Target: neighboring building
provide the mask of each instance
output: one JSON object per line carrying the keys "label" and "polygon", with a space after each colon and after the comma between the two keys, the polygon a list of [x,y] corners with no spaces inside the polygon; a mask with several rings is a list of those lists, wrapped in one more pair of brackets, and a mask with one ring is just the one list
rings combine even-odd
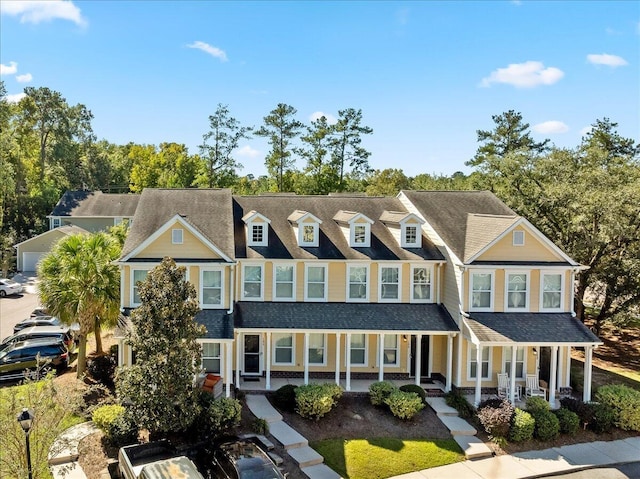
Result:
{"label": "neighboring building", "polygon": [[[454,386],[474,391],[478,402],[482,388],[496,388],[498,372],[510,372],[512,396],[528,372],[548,381],[551,399],[569,384],[570,347],[586,348],[585,399],[590,397],[591,350],[600,342],[572,313],[574,275],[582,268],[524,219],[518,216],[489,192],[440,192],[402,191],[397,198],[349,195],[309,196],[283,195],[233,196],[229,190],[185,189],[145,189],[140,198],[119,263],[121,267],[121,304],[126,315],[139,304],[136,283],[166,255],[187,268],[187,279],[195,285],[201,308],[195,319],[206,326],[207,333],[203,339],[203,370],[221,375],[229,395],[232,383],[240,388],[254,377],[270,390],[272,378],[291,378],[304,384],[312,380],[336,381],[350,391],[352,379],[378,380],[391,379],[420,383],[428,379],[440,381],[446,391]],[[125,319],[119,329],[119,364],[131,364],[134,355],[124,340]]]}
{"label": "neighboring building", "polygon": [[62,238],[76,234],[88,234],[88,231],[80,227],[72,225],[64,225],[53,230],[49,230],[41,234],[24,241],[14,246],[17,250],[17,270],[27,272],[36,271],[37,265],[42,257],[49,252],[54,244]]}

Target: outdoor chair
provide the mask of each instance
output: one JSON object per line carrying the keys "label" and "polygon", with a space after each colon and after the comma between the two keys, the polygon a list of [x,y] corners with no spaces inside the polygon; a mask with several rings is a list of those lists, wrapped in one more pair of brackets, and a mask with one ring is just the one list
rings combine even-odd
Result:
{"label": "outdoor chair", "polygon": [[546,391],[544,388],[540,387],[539,380],[537,375],[526,375],[526,389],[525,391],[526,397],[541,397],[546,399]]}
{"label": "outdoor chair", "polygon": [[[510,399],[510,381],[509,377],[507,373],[497,373],[498,383],[498,397],[504,399]],[[520,400],[521,389],[519,385],[515,385],[514,400]]]}

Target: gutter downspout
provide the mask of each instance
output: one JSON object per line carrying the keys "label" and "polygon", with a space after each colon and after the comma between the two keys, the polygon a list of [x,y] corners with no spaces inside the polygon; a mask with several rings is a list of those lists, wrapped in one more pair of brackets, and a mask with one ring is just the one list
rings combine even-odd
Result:
{"label": "gutter downspout", "polygon": [[230,271],[230,295],[229,297],[230,301],[230,305],[228,311],[227,309],[227,314],[232,314],[234,311],[235,286],[235,269],[236,263],[232,263],[230,266],[231,270]]}

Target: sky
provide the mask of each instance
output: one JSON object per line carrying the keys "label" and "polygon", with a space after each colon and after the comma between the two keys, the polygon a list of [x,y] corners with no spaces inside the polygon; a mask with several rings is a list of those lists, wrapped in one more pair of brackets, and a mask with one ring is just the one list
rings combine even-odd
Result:
{"label": "sky", "polygon": [[[363,124],[372,128],[374,134],[365,136],[362,144],[371,154],[369,164],[374,169],[401,168],[408,177],[423,173],[450,175],[456,171],[471,172],[465,165],[478,148],[476,130],[492,130],[492,116],[512,109],[522,114],[537,141],[548,137],[557,147],[576,147],[591,124],[605,117],[618,124],[619,134],[640,141],[640,2],[632,0],[406,1],[134,1],[0,0],[0,72],[11,101],[17,101],[26,86],[47,87],[61,93],[71,105],[82,103],[94,114],[93,129],[98,138],[119,144],[184,143],[194,155],[210,125],[208,118],[222,103],[242,125],[258,127],[279,102],[297,108],[297,119],[307,124],[323,114],[333,122],[341,109],[362,109]],[[244,167],[239,174],[265,175],[264,159],[270,147],[262,137],[242,141],[235,157]]]}

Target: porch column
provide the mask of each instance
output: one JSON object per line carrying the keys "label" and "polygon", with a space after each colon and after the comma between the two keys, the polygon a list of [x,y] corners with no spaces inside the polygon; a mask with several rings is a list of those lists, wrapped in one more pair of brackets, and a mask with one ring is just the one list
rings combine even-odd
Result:
{"label": "porch column", "polygon": [[266,390],[271,390],[271,376],[270,378],[271,372],[271,332],[267,331],[266,334],[265,360],[266,364],[266,371],[265,386]]}
{"label": "porch column", "polygon": [[555,407],[555,403],[557,384],[557,377],[558,355],[558,346],[552,346],[551,349],[550,381],[549,388],[550,388],[549,395],[549,402],[552,408]]}
{"label": "porch column", "polygon": [[463,341],[462,332],[457,335],[457,350],[456,357],[457,355],[456,369],[456,378],[455,382],[459,387],[462,383],[462,355]]}
{"label": "porch column", "polygon": [[446,373],[446,377],[445,392],[450,392],[452,384],[452,368],[453,346],[453,337],[450,333],[447,337],[447,356]]}
{"label": "porch column", "polygon": [[481,401],[481,387],[482,365],[482,349],[481,344],[478,344],[476,348],[476,380],[475,389],[474,404],[477,408]]}
{"label": "porch column", "polygon": [[571,387],[570,377],[571,375],[571,346],[567,346],[566,349],[566,358],[567,356],[566,364],[565,383],[565,387]]}
{"label": "porch column", "polygon": [[225,346],[226,352],[226,360],[225,364],[226,370],[225,377],[226,375],[226,397],[231,397],[231,385],[233,377],[233,342],[227,342]]}
{"label": "porch column", "polygon": [[427,374],[430,379],[432,375],[433,355],[433,340],[434,336],[429,334],[428,339],[429,343],[428,364],[428,369]]}
{"label": "porch column", "polygon": [[379,345],[379,351],[378,355],[379,359],[379,366],[378,381],[383,381],[384,375],[384,340],[385,336],[383,333],[378,335]]}
{"label": "porch column", "polygon": [[241,346],[243,335],[240,331],[238,334],[236,346],[236,367],[235,382],[236,388],[240,388],[240,373],[241,355],[241,351],[242,347]]}
{"label": "porch column", "polygon": [[350,352],[351,342],[351,333],[347,333],[346,338],[346,352],[345,356],[346,368],[346,391],[351,391],[351,376],[350,378],[351,372]]}
{"label": "porch column", "polygon": [[592,374],[592,360],[593,346],[589,345],[585,347],[585,355],[584,372],[583,395],[583,401],[587,402],[591,401]]}
{"label": "porch column", "polygon": [[564,348],[558,347],[557,356],[558,356],[557,377],[557,389],[560,390],[560,388],[564,387],[563,376],[563,366]]}
{"label": "porch column", "polygon": [[335,383],[340,386],[340,350],[341,334],[336,332],[335,360]]}
{"label": "porch column", "polygon": [[415,384],[419,386],[421,378],[421,348],[422,334],[416,334],[416,345],[415,368]]}
{"label": "porch column", "polygon": [[124,365],[124,340],[120,339],[118,339],[118,364],[116,364],[120,367]]}
{"label": "porch column", "polygon": [[516,374],[517,346],[512,346],[511,351],[511,364],[509,392],[509,397],[512,404],[515,404]]}
{"label": "porch column", "polygon": [[304,335],[304,383],[306,386],[309,382],[309,334],[307,331]]}

